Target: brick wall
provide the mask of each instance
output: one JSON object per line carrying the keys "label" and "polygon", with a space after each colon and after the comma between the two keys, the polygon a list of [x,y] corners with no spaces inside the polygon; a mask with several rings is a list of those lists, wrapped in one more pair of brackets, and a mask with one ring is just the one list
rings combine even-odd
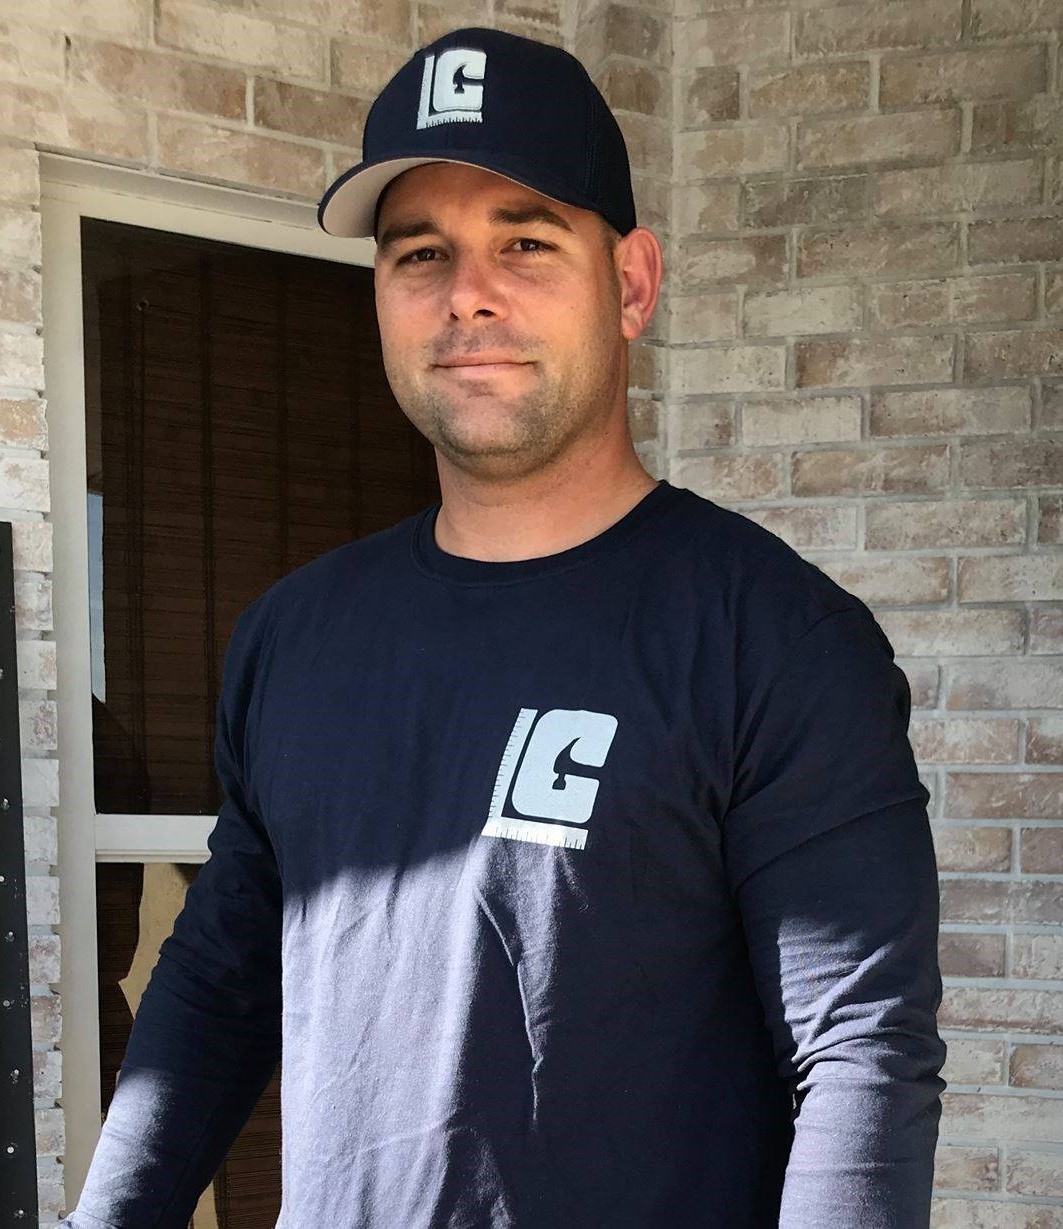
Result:
{"label": "brick wall", "polygon": [[332,176],[356,160],[361,126],[370,98],[416,46],[459,24],[523,31],[576,50],[615,108],[631,149],[640,221],[656,230],[665,248],[667,286],[645,339],[631,347],[630,422],[648,468],[744,512],[779,534],[873,606],[913,684],[913,741],[931,793],[943,891],[944,1030],[950,1045],[936,1228],[1040,1229],[1063,1224],[1063,824],[1063,101],[1060,96],[1061,0],[790,0],[663,0],[623,4],[583,0],[242,0],[6,0],[0,41],[0,516],[14,520],[42,1214],[50,1224],[64,1207],[55,807],[58,797],[47,443],[40,320],[39,147],[314,201]]}
{"label": "brick wall", "polygon": [[950,1049],[934,1216],[936,1229],[1043,1229],[1063,1225],[1063,613],[1063,108],[1059,44],[1063,13],[1061,0],[801,0],[779,5],[723,0],[676,0],[674,252],[665,452],[671,477],[765,524],[873,607],[912,683],[912,741],[929,789],[942,882],[943,1029]]}

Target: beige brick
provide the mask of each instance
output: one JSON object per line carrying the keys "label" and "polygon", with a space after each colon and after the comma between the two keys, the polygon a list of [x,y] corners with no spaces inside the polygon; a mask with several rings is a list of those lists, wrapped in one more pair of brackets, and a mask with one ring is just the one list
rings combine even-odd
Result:
{"label": "beige brick", "polygon": [[[1003,977],[1005,969],[1005,935],[996,933],[942,932],[939,936],[939,961],[943,977]],[[966,1056],[969,1065],[978,1064],[989,1068],[987,1082],[1001,1082],[1003,1078],[1003,1048],[1001,1044],[999,1054]],[[982,1082],[960,1079],[955,1072],[944,1077],[951,1081],[962,1082]],[[951,1040],[947,1043],[951,1060],[954,1044]],[[959,1074],[971,1074],[966,1070]],[[991,1079],[995,1071],[996,1079]]]}
{"label": "beige brick", "polygon": [[1043,173],[1039,161],[1017,159],[1012,161],[988,163],[958,163],[936,166],[882,171],[878,174],[876,184],[876,212],[884,217],[992,210],[1039,203]]}
{"label": "beige brick", "polygon": [[1063,1229],[1063,1214],[1057,1215],[1058,1209],[1009,1202],[985,1201],[954,1197],[932,1200],[930,1229]]}
{"label": "beige brick", "polygon": [[868,109],[870,96],[870,64],[866,61],[842,61],[842,62],[756,69],[752,70],[749,91],[750,114],[755,117],[781,117]]}
{"label": "beige brick", "polygon": [[800,13],[796,24],[795,45],[798,54],[815,56],[854,52],[878,48],[924,47],[958,42],[961,36],[961,0],[882,0],[874,5],[849,4],[817,8]]}
{"label": "beige brick", "polygon": [[851,119],[822,119],[799,124],[797,142],[797,165],[802,168],[824,167],[897,161],[912,158],[949,158],[959,152],[960,118],[957,109],[908,112]]}
{"label": "beige brick", "polygon": [[561,0],[496,0],[496,13],[510,15],[514,18],[536,23],[557,26],[561,23]]}
{"label": "beige brick", "polygon": [[387,49],[374,43],[369,43],[334,39],[331,44],[331,83],[336,88],[375,97],[383,87],[402,67],[408,57],[404,51]]}
{"label": "beige brick", "polygon": [[928,326],[939,325],[949,317],[950,292],[948,279],[899,282],[875,285],[869,288],[870,326],[875,329],[894,329],[899,327]]}
{"label": "beige brick", "polygon": [[1019,934],[1013,937],[1012,977],[1034,980],[1063,980],[1063,935],[1055,934]]}
{"label": "beige brick", "polygon": [[40,27],[4,21],[0,23],[0,77],[37,83],[47,78],[62,79],[64,70],[63,41],[58,31]]}
{"label": "beige brick", "polygon": [[1009,1081],[1013,1086],[1054,1090],[1063,1090],[1063,1046],[1027,1043],[1014,1046],[1010,1060]]}
{"label": "beige brick", "polygon": [[54,690],[56,686],[56,642],[41,640],[18,640],[17,648],[18,685],[20,689],[41,689]]}
{"label": "beige brick", "polygon": [[48,441],[44,401],[37,398],[0,399],[0,445],[45,449]]}
{"label": "beige brick", "polygon": [[670,63],[672,33],[669,21],[662,15],[620,4],[610,3],[604,9],[604,21],[601,25],[604,47],[611,53],[658,64],[663,67]]}
{"label": "beige brick", "polygon": [[50,867],[58,862],[57,821],[53,815],[25,814],[23,823],[24,833],[25,860],[28,865],[36,864]]}
{"label": "beige brick", "polygon": [[739,96],[739,72],[731,67],[706,67],[694,71],[685,81],[682,89],[683,101],[682,119],[684,128],[696,128],[704,124],[738,119],[740,113]]}
{"label": "beige brick", "polygon": [[46,460],[23,456],[15,457],[0,457],[0,508],[5,508],[48,512],[50,507],[49,465]]}
{"label": "beige brick", "polygon": [[690,236],[680,241],[678,249],[679,286],[689,290],[724,281],[731,283],[784,282],[786,274],[786,238],[782,235],[761,235],[738,239],[704,239],[699,236]]}
{"label": "beige brick", "polygon": [[52,541],[52,522],[42,520],[20,520],[12,521],[12,537],[14,565],[16,569],[44,572],[52,572],[53,564]]}
{"label": "beige brick", "polygon": [[0,82],[0,131],[65,151],[88,151],[97,157],[112,157],[135,161],[146,161],[148,152],[147,116],[143,110],[127,101],[120,103],[95,93],[80,93],[73,89],[39,89],[24,84]]}
{"label": "beige brick", "polygon": [[0,319],[21,324],[39,325],[41,318],[41,278],[39,273],[32,269],[10,269],[0,268]]}
{"label": "beige brick", "polygon": [[659,344],[649,342],[644,334],[642,339],[632,345],[629,357],[629,388],[654,392],[661,391],[663,384],[662,366],[664,357],[663,347]]}
{"label": "beige brick", "polygon": [[927,556],[901,557],[863,557],[852,560],[835,560],[824,557],[816,558],[815,563],[837,583],[873,607],[902,606],[943,602],[949,597],[949,562],[947,558]]}
{"label": "beige brick", "polygon": [[[358,39],[367,37],[384,40],[401,48],[414,44],[414,13],[428,6],[402,3],[391,0],[327,0],[329,11],[328,25],[334,33],[344,37]],[[449,27],[487,24],[485,6],[481,3],[464,4],[457,0],[447,0],[447,4],[439,7],[450,14]],[[512,3],[498,3],[496,9],[498,26],[519,24],[512,19],[523,12],[541,17],[552,5],[552,0],[529,0],[528,4]],[[282,19],[291,17],[296,11],[289,0],[269,0],[269,7]],[[550,42],[550,29],[541,27],[535,33],[526,28],[520,32]],[[435,37],[434,33],[429,38],[421,40],[421,45]],[[255,0],[260,8],[264,0]]]}
{"label": "beige brick", "polygon": [[1000,872],[1009,870],[1011,862],[1011,830],[1005,827],[961,826],[936,824],[932,827],[938,870],[953,872],[961,871]]}
{"label": "beige brick", "polygon": [[[485,0],[447,0],[442,4],[419,3],[411,7],[416,17],[416,41],[419,46],[424,46],[452,30],[458,25],[483,26],[490,24],[489,9]],[[597,27],[594,36],[599,45],[604,45],[603,23],[597,20],[592,24]],[[588,56],[578,53],[585,63],[598,63],[602,57],[600,50]],[[349,32],[356,35],[360,32],[355,28]],[[395,6],[401,14],[401,6]],[[401,39],[402,44],[409,39]]]}
{"label": "beige brick", "polygon": [[786,169],[789,157],[789,130],[785,125],[715,128],[704,131],[678,133],[675,139],[675,159],[679,177],[685,180],[725,177]]}
{"label": "beige brick", "polygon": [[887,57],[881,65],[880,86],[880,105],[886,107],[939,102],[955,102],[974,99],[1026,99],[1047,89],[1047,65],[1046,46],[1033,47],[1017,47],[927,55],[915,57]]}
{"label": "beige brick", "polygon": [[297,194],[304,197],[316,197],[324,187],[324,162],[322,150],[311,147],[243,132],[180,120],[161,114],[158,119],[159,159],[163,167],[209,178],[266,187]]}
{"label": "beige brick", "polygon": [[951,500],[945,501],[873,504],[866,509],[866,547],[871,550],[916,550],[940,548],[1018,545],[1025,540],[1026,508],[1023,500]]}
{"label": "beige brick", "polygon": [[[1059,1101],[1031,1096],[1017,1095],[1013,1096],[967,1093],[951,1093],[947,1091],[942,1096],[941,1133],[959,1138],[978,1139],[1015,1138],[1051,1142],[1057,1137],[1061,1120]],[[984,992],[987,998],[994,995],[1020,995],[1020,991]],[[959,994],[978,995],[979,991],[960,991]],[[1059,995],[1055,1010],[1063,1003],[1063,995]]]}
{"label": "beige brick", "polygon": [[25,881],[27,922],[31,926],[46,926],[58,924],[60,919],[59,910],[59,880],[51,875],[27,875]]}
{"label": "beige brick", "polygon": [[9,20],[35,24],[50,30],[62,30],[67,33],[81,32],[98,36],[119,38],[132,42],[142,42],[147,34],[147,11],[141,0],[95,0],[89,5],[80,0],[4,0],[5,17]]}
{"label": "beige brick", "polygon": [[[1022,612],[1014,609],[1001,610],[962,610],[893,612],[882,616],[882,625],[898,653],[910,657],[923,656],[946,657],[987,656],[1022,652],[1023,638]],[[970,727],[972,733],[977,733],[979,722]],[[1014,752],[1014,731],[1011,746]]]}
{"label": "beige brick", "polygon": [[674,188],[675,225],[678,233],[688,235],[694,234],[705,235],[738,230],[740,223],[739,215],[740,185],[738,180],[709,182],[689,185],[676,184]]}
{"label": "beige brick", "polygon": [[61,1096],[62,1053],[58,1050],[35,1051],[32,1058],[33,1066],[33,1081],[35,1098],[39,1101],[45,1099],[54,1102]]}
{"label": "beige brick", "polygon": [[826,449],[796,453],[793,459],[792,489],[795,495],[921,493],[945,489],[948,479],[948,445],[934,445],[896,448]]}
{"label": "beige brick", "polygon": [[1063,222],[1057,217],[1044,218],[1025,218],[1020,221],[975,222],[969,229],[969,259],[972,264],[995,263],[1013,263],[1023,261],[1051,261],[1063,259]]}
{"label": "beige brick", "polygon": [[869,175],[844,175],[797,179],[753,181],[745,183],[742,190],[742,218],[747,226],[765,228],[807,224],[825,225],[864,220],[868,215],[870,179]]}
{"label": "beige brick", "polygon": [[721,345],[710,348],[671,351],[672,390],[676,396],[753,391],[781,390],[785,384],[785,347],[776,345]]}
{"label": "beige brick", "polygon": [[0,145],[0,163],[4,169],[0,179],[0,201],[15,205],[36,205],[40,199],[38,161],[37,151],[32,146]]}
{"label": "beige brick", "polygon": [[671,420],[672,426],[669,438],[677,449],[700,449],[732,446],[735,441],[734,411],[730,401],[711,400],[698,402],[686,402],[674,407]]}
{"label": "beige brick", "polygon": [[[1054,1032],[1063,1027],[1063,991],[1032,991],[1028,989],[987,989],[970,986],[950,986],[945,988],[937,1022],[946,1029],[1011,1030],[1018,1032]],[[1019,1120],[989,1121],[995,1116],[986,1112],[979,1128],[974,1121],[961,1124],[955,1121],[941,1123],[941,1133],[959,1138],[992,1139],[998,1134],[1029,1139],[1043,1138],[1036,1121],[1025,1123],[1025,1129],[1019,1129]],[[1025,1100],[1025,1097],[1008,1097],[1009,1102]],[[1059,1125],[1058,1103],[1053,1115]]]}
{"label": "beige brick", "polygon": [[742,406],[742,443],[753,446],[860,440],[861,404],[858,397],[811,397],[800,399],[745,401]]}
{"label": "beige brick", "polygon": [[35,757],[23,757],[21,769],[22,773],[23,800],[26,807],[46,809],[59,804],[58,759]]}
{"label": "beige brick", "polygon": [[1021,847],[1020,868],[1024,873],[1047,874],[1063,874],[1063,828],[1057,827],[1040,826],[1021,828]]}
{"label": "beige brick", "polygon": [[917,436],[921,435],[1009,433],[1028,429],[1030,422],[1030,396],[1027,388],[1005,387],[970,389],[953,388],[936,390],[882,392],[874,394],[871,401],[870,429],[872,436]]}
{"label": "beige brick", "polygon": [[83,85],[103,90],[121,99],[134,98],[160,107],[240,120],[246,117],[246,75],[239,71],[166,54],[107,42],[94,42],[79,38],[71,42],[68,58],[71,79]]}
{"label": "beige brick", "polygon": [[50,631],[53,625],[51,581],[33,578],[27,579],[16,578],[14,586],[15,612],[15,622],[17,631]]}
{"label": "beige brick", "polygon": [[[932,717],[913,717],[910,725],[909,736],[917,760],[921,763],[1012,763],[1019,759],[1019,722],[1014,719],[955,719]],[[877,619],[898,653],[904,652],[905,620],[910,617],[909,612],[882,612]],[[951,612],[911,612],[911,616],[923,620],[939,613],[947,618]],[[925,633],[919,624],[909,633],[918,637]],[[917,640],[916,648],[925,650],[927,642]]]}
{"label": "beige brick", "polygon": [[671,97],[670,82],[665,72],[650,65],[614,60],[595,79],[609,106],[615,110],[625,110],[666,119],[671,116]]}
{"label": "beige brick", "polygon": [[326,42],[320,32],[284,22],[184,0],[159,0],[155,39],[162,45],[200,55],[215,57],[299,78],[323,80],[326,61]]}
{"label": "beige brick", "polygon": [[906,661],[898,657],[895,662],[902,670],[908,680],[911,693],[913,709],[925,709],[936,708],[938,704],[940,669],[935,663],[925,661]]}
{"label": "beige brick", "polygon": [[749,293],[744,300],[744,331],[747,336],[781,336],[822,333],[847,332],[861,329],[862,320],[862,295],[859,286],[823,286]]}
{"label": "beige brick", "polygon": [[[1063,717],[1030,718],[1028,725],[1025,757],[1027,762],[1035,764],[1063,764]],[[1063,612],[1053,612],[1062,615]],[[1059,621],[1063,623],[1063,617]]]}
{"label": "beige brick", "polygon": [[705,291],[697,295],[676,297],[671,304],[671,328],[670,339],[673,345],[701,341],[731,340],[737,337],[737,298],[734,290]]}
{"label": "beige brick", "polygon": [[1056,272],[1047,274],[1045,296],[1046,313],[1050,315],[1063,315],[1063,273]]}
{"label": "beige brick", "polygon": [[38,1154],[61,1154],[65,1148],[64,1119],[63,1110],[58,1108],[37,1108],[34,1113],[36,1150]]}
{"label": "beige brick", "polygon": [[1002,320],[1022,320],[1033,319],[1036,313],[1036,281],[1032,272],[1010,273],[967,277],[950,280],[951,298],[949,318],[965,323],[975,323]]}
{"label": "beige brick", "polygon": [[1063,29],[1063,12],[1059,9],[1058,0],[972,0],[971,28],[974,38],[994,38]]}
{"label": "beige brick", "polygon": [[671,184],[653,177],[636,167],[632,174],[632,188],[639,224],[653,230],[665,243],[672,230]]}
{"label": "beige brick", "polygon": [[781,457],[760,453],[745,455],[714,455],[681,459],[675,465],[676,475],[673,481],[677,485],[686,487],[707,498],[719,501],[748,500],[777,497],[783,493],[783,478]]}
{"label": "beige brick", "polygon": [[856,548],[856,507],[848,506],[806,506],[776,507],[745,510],[744,515],[780,538],[797,551],[831,549],[851,550]]}
{"label": "beige brick", "polygon": [[1005,1188],[1008,1192],[1029,1196],[1063,1196],[1063,1153],[1056,1151],[1041,1151],[1024,1148],[1011,1148],[1008,1152],[1005,1170]]}
{"label": "beige brick", "polygon": [[[942,922],[963,924],[1008,925],[1058,925],[1063,919],[1063,899],[1054,883],[981,879],[971,876],[940,880]],[[995,1028],[1008,1026],[975,1018],[973,1011],[966,1020],[961,1005],[957,1004],[948,1019],[940,1022],[947,1026],[974,1028]],[[1032,1017],[1037,1004],[1027,1004],[1026,1014]]]}
{"label": "beige brick", "polygon": [[369,104],[361,99],[333,92],[312,89],[267,78],[256,78],[254,85],[254,121],[257,126],[349,146],[359,143]]}
{"label": "beige brick", "polygon": [[832,386],[841,387],[939,382],[946,383],[952,379],[954,340],[950,335],[921,335],[876,338],[823,339],[797,342],[794,347],[798,387]]}
{"label": "beige brick", "polygon": [[672,169],[671,151],[673,146],[669,125],[655,118],[628,112],[617,112],[616,118],[623,134],[632,168],[649,173],[668,176]]}
{"label": "beige brick", "polygon": [[987,443],[975,442],[962,444],[960,458],[960,482],[966,486],[992,488],[1063,485],[1063,441],[1049,438],[1028,438]]}
{"label": "beige brick", "polygon": [[1050,819],[1063,818],[1063,773],[1048,771],[1030,773],[958,772],[948,773],[945,804],[948,816],[954,818],[1033,818]]}
{"label": "beige brick", "polygon": [[839,276],[865,277],[881,274],[913,272],[923,276],[938,272],[946,272],[955,267],[959,256],[958,229],[952,222],[908,225],[880,225],[848,229],[807,231],[799,234],[797,250],[797,273],[799,277]]}
{"label": "beige brick", "polygon": [[57,746],[56,704],[53,700],[35,698],[19,701],[21,744],[23,750],[43,751],[55,750]]}
{"label": "beige brick", "polygon": [[967,378],[973,379],[1044,374],[1063,374],[1063,329],[1032,331],[1017,330],[976,332],[967,337],[965,366]]}
{"label": "beige brick", "polygon": [[[43,385],[43,352],[41,338],[33,334],[0,333],[0,377],[6,385],[31,389],[41,389]],[[3,461],[0,459],[0,505],[16,507],[33,507],[37,505],[17,503],[8,504],[2,488],[6,480]]]}
{"label": "beige brick", "polygon": [[31,982],[41,985],[58,983],[60,979],[60,958],[61,952],[59,935],[55,934],[41,935],[35,934],[28,937],[28,953]]}
{"label": "beige brick", "polygon": [[[942,1074],[950,1083],[967,1084],[1001,1084],[1006,1082],[1005,1043],[999,1040],[979,1038],[964,1038],[950,1037],[947,1041],[948,1056]],[[957,939],[967,937],[978,939],[995,939],[1000,941],[1000,966],[991,960],[986,962],[986,967],[994,968],[1003,967],[1003,935],[981,934],[964,936],[958,933],[942,937]]]}
{"label": "beige brick", "polygon": [[956,1145],[939,1145],[935,1154],[934,1187],[940,1189],[979,1191],[996,1190],[999,1172],[998,1155],[995,1149],[967,1147]]}
{"label": "beige brick", "polygon": [[[952,678],[947,709],[985,709],[1058,708],[1063,694],[1063,665],[1042,660],[1015,660],[995,663],[973,663],[951,667]],[[968,590],[961,569],[960,582],[961,601]]]}
{"label": "beige brick", "polygon": [[0,260],[22,263],[41,263],[41,230],[39,213],[26,208],[0,206]]}
{"label": "beige brick", "polygon": [[635,445],[657,440],[658,436],[658,426],[660,406],[658,402],[645,398],[630,398],[628,405],[628,424]]}
{"label": "beige brick", "polygon": [[1048,149],[1063,143],[1063,100],[1050,95],[1040,95],[1027,101],[993,102],[976,104],[973,109],[971,149],[974,153],[998,153]]}
{"label": "beige brick", "polygon": [[674,35],[677,67],[748,64],[786,58],[789,52],[790,29],[789,13],[780,10],[719,11],[690,21],[676,22]]}
{"label": "beige brick", "polygon": [[1043,496],[1038,498],[1037,527],[1037,542],[1047,544],[1063,544],[1063,497],[1057,496]]}

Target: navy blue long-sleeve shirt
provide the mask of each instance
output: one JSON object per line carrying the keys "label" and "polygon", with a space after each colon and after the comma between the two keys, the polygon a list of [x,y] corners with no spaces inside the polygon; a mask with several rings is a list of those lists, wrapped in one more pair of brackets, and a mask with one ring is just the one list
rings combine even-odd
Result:
{"label": "navy blue long-sleeve shirt", "polygon": [[282,1207],[277,1229],[914,1229],[928,1224],[944,1047],[936,1031],[938,894],[926,805],[907,735],[911,694],[888,641],[865,605],[751,520],[663,480],[604,533],[556,555],[503,563],[450,556],[434,543],[434,508],[321,556],[279,581],[242,611],[227,650],[215,758],[226,795],[209,850],[143,997],[96,1155],[70,1229],[181,1229],[282,1055]]}

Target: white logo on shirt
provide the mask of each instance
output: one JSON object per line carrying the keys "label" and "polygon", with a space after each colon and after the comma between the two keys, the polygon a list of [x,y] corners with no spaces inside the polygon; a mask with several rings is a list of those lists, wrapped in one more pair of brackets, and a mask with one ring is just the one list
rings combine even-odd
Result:
{"label": "white logo on shirt", "polygon": [[575,769],[603,766],[619,724],[613,715],[582,710],[550,709],[539,715],[538,710],[521,708],[500,762],[487,820],[481,835],[531,841],[582,849],[586,845],[587,829],[568,825],[584,825],[590,819],[600,780]]}
{"label": "white logo on shirt", "polygon": [[486,53],[480,50],[456,47],[425,57],[416,128],[421,129],[445,123],[458,121],[482,123],[483,82],[485,77]]}

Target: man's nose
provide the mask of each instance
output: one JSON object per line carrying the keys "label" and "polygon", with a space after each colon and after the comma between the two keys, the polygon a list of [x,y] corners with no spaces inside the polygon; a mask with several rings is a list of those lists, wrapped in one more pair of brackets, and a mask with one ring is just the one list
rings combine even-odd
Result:
{"label": "man's nose", "polygon": [[453,255],[447,292],[451,316],[455,319],[471,319],[481,314],[504,315],[504,302],[497,271],[493,268],[489,259],[465,253]]}

